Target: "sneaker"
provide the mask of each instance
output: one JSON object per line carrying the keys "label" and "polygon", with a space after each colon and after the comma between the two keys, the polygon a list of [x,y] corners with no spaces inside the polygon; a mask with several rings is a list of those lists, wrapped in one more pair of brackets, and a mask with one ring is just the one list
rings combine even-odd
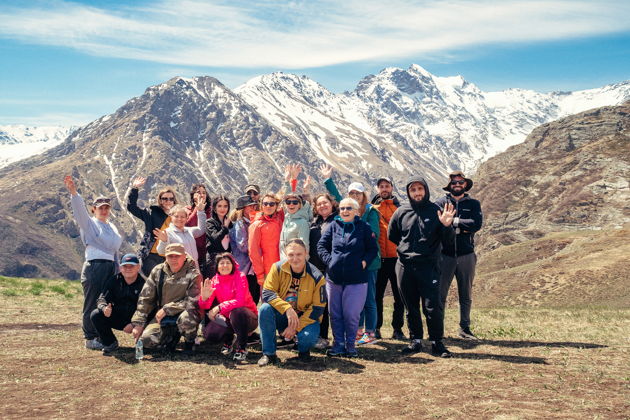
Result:
{"label": "sneaker", "polygon": [[366,332],[357,342],[356,344],[359,345],[373,344],[379,341],[376,337],[374,333],[368,333]]}
{"label": "sneaker", "polygon": [[255,332],[250,335],[249,335],[247,340],[247,344],[252,345],[261,343],[260,342],[260,335],[257,333]]}
{"label": "sneaker", "polygon": [[345,353],[345,349],[343,350],[339,350],[331,348],[326,351],[326,356],[329,357],[339,357],[344,355]]}
{"label": "sneaker", "polygon": [[320,337],[314,347],[316,348],[314,349],[322,350],[326,349],[329,345],[329,341],[327,339]]}
{"label": "sneaker", "polygon": [[248,351],[244,349],[239,349],[234,352],[233,359],[235,361],[246,361],[247,355],[248,355]]}
{"label": "sneaker", "polygon": [[465,327],[467,328],[460,328],[458,334],[459,337],[464,339],[471,340],[478,340],[478,336],[477,338],[471,331],[469,327]]}
{"label": "sneaker", "polygon": [[296,343],[294,339],[288,340],[287,340],[282,337],[280,337],[280,338],[277,342],[277,348],[286,347],[291,347],[295,346]]}
{"label": "sneaker", "polygon": [[108,345],[104,345],[102,350],[104,355],[108,355],[119,348],[119,343],[116,341],[115,340],[112,344]]}
{"label": "sneaker", "polygon": [[411,340],[407,347],[403,348],[401,351],[402,354],[411,354],[418,353],[422,351],[422,341],[419,339],[414,339],[412,340]]}
{"label": "sneaker", "polygon": [[305,351],[303,352],[299,352],[298,355],[298,360],[302,362],[310,362],[312,358],[310,354],[310,351]]}
{"label": "sneaker", "polygon": [[393,334],[392,335],[392,339],[396,340],[405,341],[407,340],[407,338],[403,332],[402,330],[394,330]]}
{"label": "sneaker", "polygon": [[223,345],[221,349],[221,354],[225,356],[227,356],[231,354],[233,349],[231,344],[223,344]]}
{"label": "sneaker", "polygon": [[360,340],[363,336],[364,335],[364,331],[363,329],[359,329],[357,332],[355,339],[355,341],[356,341]]}
{"label": "sneaker", "polygon": [[263,367],[272,364],[276,365],[280,363],[280,361],[277,355],[267,355],[263,354],[263,356],[257,362],[258,366]]}
{"label": "sneaker", "polygon": [[194,353],[194,342],[192,341],[185,341],[184,343],[183,354],[189,356],[193,355]]}
{"label": "sneaker", "polygon": [[441,340],[439,340],[434,342],[433,341],[431,351],[433,355],[444,358],[448,358],[452,357],[452,353],[445,347]]}
{"label": "sneaker", "polygon": [[381,329],[376,329],[375,333],[374,334],[375,337],[380,340],[381,338],[382,340],[382,336],[380,330]]}
{"label": "sneaker", "polygon": [[86,349],[95,350],[103,350],[104,346],[103,345],[99,340],[98,338],[92,338],[94,339],[89,339],[85,341],[85,347]]}
{"label": "sneaker", "polygon": [[349,351],[345,353],[345,357],[350,358],[357,358],[358,356],[358,352],[355,350],[351,351]]}

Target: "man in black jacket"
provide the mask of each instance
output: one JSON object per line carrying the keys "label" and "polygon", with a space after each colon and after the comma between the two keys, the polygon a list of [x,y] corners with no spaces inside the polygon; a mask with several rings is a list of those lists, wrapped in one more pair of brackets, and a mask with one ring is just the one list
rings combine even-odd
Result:
{"label": "man in black jacket", "polygon": [[443,310],[439,286],[439,263],[441,242],[453,241],[455,235],[452,226],[455,210],[449,202],[441,212],[437,205],[430,202],[430,194],[427,182],[422,178],[417,176],[409,179],[406,188],[410,203],[399,207],[391,218],[388,230],[388,237],[397,247],[398,261],[396,265],[397,280],[402,299],[407,311],[408,326],[410,330],[411,342],[402,352],[406,354],[422,351],[422,322],[420,312],[420,300],[426,319],[429,337],[432,343],[432,354],[442,357],[450,357],[451,355],[442,342],[444,329]]}
{"label": "man in black jacket", "polygon": [[120,266],[121,272],[112,278],[97,300],[97,308],[90,315],[91,320],[99,334],[100,340],[104,347],[102,352],[107,355],[118,348],[118,341],[113,333],[112,328],[131,334],[133,328],[131,318],[135,311],[139,295],[145,282],[139,274],[140,267],[139,258],[133,254],[127,254],[121,258]]}
{"label": "man in black jacket", "polygon": [[473,340],[477,339],[470,329],[470,316],[472,301],[472,288],[476,264],[476,256],[474,250],[474,234],[482,227],[483,217],[479,201],[471,198],[466,192],[472,188],[473,182],[460,171],[449,174],[449,184],[443,189],[449,193],[437,200],[436,204],[442,209],[448,202],[455,207],[456,214],[453,223],[457,239],[453,242],[444,242],[442,250],[440,287],[443,307],[445,305],[449,289],[454,276],[456,277],[460,308],[460,325],[459,334],[461,338]]}

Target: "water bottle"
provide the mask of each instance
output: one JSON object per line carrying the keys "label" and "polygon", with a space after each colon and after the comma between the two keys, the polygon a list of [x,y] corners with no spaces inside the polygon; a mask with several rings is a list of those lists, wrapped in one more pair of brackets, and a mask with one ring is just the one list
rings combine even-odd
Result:
{"label": "water bottle", "polygon": [[135,359],[139,361],[143,359],[144,355],[143,348],[143,343],[142,339],[138,339],[137,343],[136,341],[135,352]]}

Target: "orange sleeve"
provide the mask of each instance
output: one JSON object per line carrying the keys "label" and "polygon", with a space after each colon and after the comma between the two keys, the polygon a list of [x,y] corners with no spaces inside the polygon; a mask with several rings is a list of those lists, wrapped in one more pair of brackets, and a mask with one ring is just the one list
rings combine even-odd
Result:
{"label": "orange sleeve", "polygon": [[248,233],[249,235],[248,250],[250,259],[252,262],[253,268],[259,283],[264,280],[264,273],[265,273],[261,249],[261,234],[260,223],[255,222],[250,225]]}

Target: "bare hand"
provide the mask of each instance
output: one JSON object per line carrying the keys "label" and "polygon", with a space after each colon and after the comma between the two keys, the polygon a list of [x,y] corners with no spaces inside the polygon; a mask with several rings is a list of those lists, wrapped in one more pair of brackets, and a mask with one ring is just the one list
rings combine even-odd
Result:
{"label": "bare hand", "polygon": [[301,171],[302,170],[301,165],[297,164],[293,164],[295,165],[290,165],[291,167],[291,179],[297,179],[299,174]]}
{"label": "bare hand", "polygon": [[137,342],[137,341],[141,336],[143,332],[144,328],[140,326],[134,326],[132,330],[132,334],[135,341]]}
{"label": "bare hand", "polygon": [[285,179],[288,183],[290,181],[291,177],[291,164],[285,166]]}
{"label": "bare hand", "polygon": [[215,289],[211,287],[211,279],[208,278],[203,281],[201,289],[201,296],[203,301],[207,300],[210,296],[214,293]]}
{"label": "bare hand", "polygon": [[366,261],[362,261],[362,268],[365,269],[367,265]]}
{"label": "bare hand", "polygon": [[309,192],[312,185],[312,179],[310,175],[309,174],[306,178],[305,182],[304,180],[303,188],[304,192]]}
{"label": "bare hand", "polygon": [[285,313],[287,317],[288,321],[288,328],[295,330],[297,330],[297,329],[299,325],[299,318],[297,314],[293,308],[289,308]]}
{"label": "bare hand", "polygon": [[124,327],[123,332],[128,334],[131,333],[132,333],[134,326],[130,323]]}
{"label": "bare hand", "polygon": [[153,230],[153,233],[156,239],[161,241],[165,243],[168,243],[168,236],[166,232],[157,228]]}
{"label": "bare hand", "polygon": [[440,221],[443,225],[447,227],[451,225],[453,221],[456,211],[453,205],[449,202],[447,202],[444,207],[444,211],[438,211],[438,217]]}
{"label": "bare hand", "polygon": [[290,328],[292,327],[287,327],[281,334],[286,340],[290,340],[294,338],[297,332],[297,330]]}
{"label": "bare hand", "polygon": [[333,170],[332,166],[324,164],[323,163],[320,167],[320,172],[324,178],[324,179],[328,179],[332,177]]}
{"label": "bare hand", "polygon": [[226,227],[228,227],[231,221],[230,220],[230,219],[227,214],[226,215],[223,221],[223,225]]}
{"label": "bare hand", "polygon": [[146,182],[146,178],[142,177],[138,177],[134,179],[132,183],[132,187],[138,189],[142,187],[145,183]]}
{"label": "bare hand", "polygon": [[166,316],[166,312],[162,309],[158,310],[155,316],[156,321],[159,323],[160,323],[162,319]]}
{"label": "bare hand", "polygon": [[215,307],[211,309],[208,313],[208,316],[210,320],[214,321],[217,315],[219,314],[220,310],[219,306],[215,306]]}
{"label": "bare hand", "polygon": [[112,313],[112,303],[109,303],[108,305],[103,308],[103,313],[105,317],[110,317]]}
{"label": "bare hand", "polygon": [[77,191],[76,186],[73,179],[71,175],[66,175],[64,178],[64,184],[72,196],[77,195]]}
{"label": "bare hand", "polygon": [[204,195],[200,195],[199,193],[195,193],[194,196],[194,200],[196,208],[198,211],[202,211],[205,209],[206,203],[206,196]]}

